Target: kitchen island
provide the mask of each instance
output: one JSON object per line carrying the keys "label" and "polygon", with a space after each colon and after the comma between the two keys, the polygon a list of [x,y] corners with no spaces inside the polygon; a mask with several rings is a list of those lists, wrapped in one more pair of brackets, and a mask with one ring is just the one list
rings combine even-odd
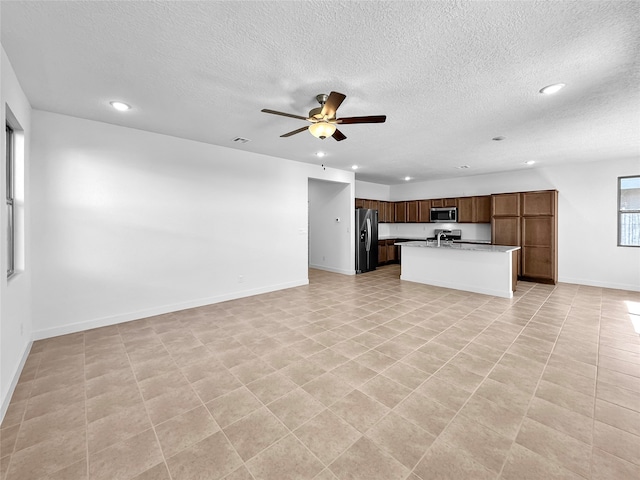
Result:
{"label": "kitchen island", "polygon": [[437,242],[417,241],[397,243],[402,249],[401,280],[409,281],[507,298],[512,298],[516,287],[517,277],[517,251],[521,247],[446,242],[438,246]]}

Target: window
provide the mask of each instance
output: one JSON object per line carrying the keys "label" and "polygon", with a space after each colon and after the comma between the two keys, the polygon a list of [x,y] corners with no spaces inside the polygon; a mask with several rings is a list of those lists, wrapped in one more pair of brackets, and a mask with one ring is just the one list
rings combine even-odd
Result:
{"label": "window", "polygon": [[7,276],[11,276],[14,272],[15,268],[15,237],[14,214],[14,133],[10,126],[6,124],[6,195],[7,217]]}
{"label": "window", "polygon": [[640,246],[640,176],[633,176],[629,177],[618,177],[618,246]]}

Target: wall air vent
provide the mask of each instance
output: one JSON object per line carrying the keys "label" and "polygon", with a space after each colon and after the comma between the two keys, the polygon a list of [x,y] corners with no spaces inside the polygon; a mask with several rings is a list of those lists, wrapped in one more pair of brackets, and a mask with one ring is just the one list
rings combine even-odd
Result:
{"label": "wall air vent", "polygon": [[250,140],[246,138],[240,137],[236,137],[231,141],[238,143],[244,144],[249,142]]}
{"label": "wall air vent", "polygon": [[471,167],[468,165],[462,165],[455,168],[462,169],[468,169]]}

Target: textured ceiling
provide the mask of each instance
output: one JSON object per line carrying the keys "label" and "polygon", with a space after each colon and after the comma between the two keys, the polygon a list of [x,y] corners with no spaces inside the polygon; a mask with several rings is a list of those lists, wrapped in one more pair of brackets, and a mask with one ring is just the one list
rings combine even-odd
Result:
{"label": "textured ceiling", "polygon": [[[361,165],[355,178],[385,184],[400,184],[407,175],[418,181],[529,168],[523,162],[534,159],[538,166],[619,158],[640,158],[640,6],[637,1],[519,2],[336,1],[184,2],[1,1],[1,40],[25,92],[34,108],[300,161],[347,169],[353,164]],[[386,124],[340,126],[347,141],[319,140],[304,132],[287,139],[278,136],[305,125],[304,121],[260,113],[262,107],[303,115],[317,105],[314,96],[334,90],[348,95],[337,116],[388,115]],[[555,96],[539,95],[539,88],[560,81],[568,86]],[[117,99],[131,104],[134,109],[123,114],[110,109],[108,101]],[[231,142],[237,136],[252,140],[244,144]],[[317,150],[328,153],[322,160],[314,155]],[[495,136],[506,136],[504,142],[491,141]]]}

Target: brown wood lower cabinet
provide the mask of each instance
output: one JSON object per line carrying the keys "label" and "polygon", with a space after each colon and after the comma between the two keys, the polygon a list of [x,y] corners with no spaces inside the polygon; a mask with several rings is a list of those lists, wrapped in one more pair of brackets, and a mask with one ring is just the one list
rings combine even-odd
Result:
{"label": "brown wood lower cabinet", "polygon": [[531,217],[526,216],[522,218],[522,258],[521,273],[522,277],[540,281],[552,280],[557,278],[557,262],[554,261],[556,244],[555,223],[554,217],[547,216]]}
{"label": "brown wood lower cabinet", "polygon": [[383,265],[387,263],[387,253],[386,240],[379,240],[378,243],[378,265]]}
{"label": "brown wood lower cabinet", "polygon": [[519,246],[521,243],[520,230],[521,232],[520,217],[493,217],[491,224],[492,243],[498,245],[502,245]]}
{"label": "brown wood lower cabinet", "polygon": [[398,260],[398,248],[395,244],[396,240],[394,239],[392,240],[388,240],[386,241],[387,243],[386,247],[387,251],[387,262],[390,263],[396,263]]}
{"label": "brown wood lower cabinet", "polygon": [[379,254],[378,263],[379,266],[394,263],[398,263],[399,257],[398,248],[395,244],[397,240],[395,239],[386,239],[378,241],[378,256]]}
{"label": "brown wood lower cabinet", "polygon": [[[492,244],[496,245],[521,246],[521,217],[493,217],[491,223]],[[516,255],[517,257],[517,272],[518,276],[522,275],[522,250],[518,250]]]}

